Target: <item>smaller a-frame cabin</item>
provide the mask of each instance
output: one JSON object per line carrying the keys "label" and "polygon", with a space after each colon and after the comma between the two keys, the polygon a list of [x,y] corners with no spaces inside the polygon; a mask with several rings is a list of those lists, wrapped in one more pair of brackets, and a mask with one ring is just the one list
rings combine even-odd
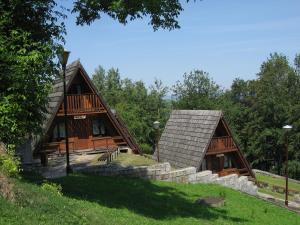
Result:
{"label": "smaller a-frame cabin", "polygon": [[[127,146],[135,153],[140,153],[140,149],[119,116],[108,107],[101,95],[96,89],[83,67],[79,61],[75,61],[66,68],[67,109],[68,139],[70,153],[77,152],[87,152],[100,151],[110,149],[115,149],[120,146]],[[64,122],[63,83],[62,78],[55,80],[52,93],[49,96],[48,112],[43,125],[44,134],[39,139],[37,144],[34,148],[34,153],[35,157],[41,157],[42,163],[46,161],[45,157],[49,154],[65,154],[65,138],[66,138]]]}
{"label": "smaller a-frame cabin", "polygon": [[[162,161],[169,162],[173,167],[182,168],[192,166],[197,168],[197,171],[210,170],[214,173],[218,173],[220,177],[223,176],[234,173],[241,175],[255,177],[249,165],[235,141],[229,128],[223,116],[222,111],[210,110],[173,110],[170,117],[163,132],[158,145],[159,149],[159,156]],[[158,155],[156,151],[154,155]]]}

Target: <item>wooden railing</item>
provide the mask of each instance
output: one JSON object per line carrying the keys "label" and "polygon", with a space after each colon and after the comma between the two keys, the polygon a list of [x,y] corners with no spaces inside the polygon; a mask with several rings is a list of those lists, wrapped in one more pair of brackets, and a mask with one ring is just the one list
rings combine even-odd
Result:
{"label": "wooden railing", "polygon": [[[79,95],[67,95],[67,113],[69,114],[85,112],[97,112],[102,111],[105,109],[104,108],[96,94],[83,94]],[[60,107],[59,113],[64,113],[64,104],[62,104],[61,109]]]}
{"label": "wooden railing", "polygon": [[235,145],[232,137],[227,136],[225,137],[216,137],[212,138],[211,142],[208,149],[208,152],[212,153],[215,152],[223,152],[223,151],[235,149],[236,147]]}

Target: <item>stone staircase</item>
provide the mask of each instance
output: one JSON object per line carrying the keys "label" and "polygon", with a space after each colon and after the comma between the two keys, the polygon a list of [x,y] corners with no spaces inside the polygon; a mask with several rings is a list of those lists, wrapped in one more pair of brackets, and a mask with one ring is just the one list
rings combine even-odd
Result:
{"label": "stone staircase", "polygon": [[247,193],[251,195],[257,195],[258,191],[258,189],[254,182],[249,180],[247,176],[240,176],[240,177],[236,174],[227,175],[227,176],[220,177],[216,174],[213,174],[212,171],[207,170],[205,171],[200,172],[190,175],[189,179],[190,183],[215,183],[224,186]]}

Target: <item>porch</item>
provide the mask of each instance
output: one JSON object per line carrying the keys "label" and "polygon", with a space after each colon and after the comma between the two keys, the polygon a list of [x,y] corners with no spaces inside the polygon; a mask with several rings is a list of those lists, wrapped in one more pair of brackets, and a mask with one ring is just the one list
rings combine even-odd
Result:
{"label": "porch", "polygon": [[[83,94],[77,95],[71,94],[73,95],[68,94],[67,97],[67,114],[69,115],[73,115],[83,113],[92,113],[99,112],[103,113],[107,111],[105,109],[103,106],[100,101],[99,97],[95,94]],[[64,104],[62,104],[59,110],[57,115],[60,116],[64,115]]]}
{"label": "porch", "polygon": [[230,136],[224,136],[220,137],[213,137],[209,145],[208,150],[206,154],[206,169],[210,170],[216,173],[220,176],[226,176],[232,174],[236,174],[240,176],[243,175],[249,175],[247,168],[245,168],[243,163],[239,160],[237,148],[232,137]]}

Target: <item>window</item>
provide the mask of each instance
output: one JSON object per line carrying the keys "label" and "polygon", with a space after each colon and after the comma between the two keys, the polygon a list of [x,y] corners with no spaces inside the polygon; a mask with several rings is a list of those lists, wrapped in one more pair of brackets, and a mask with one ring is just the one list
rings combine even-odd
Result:
{"label": "window", "polygon": [[231,161],[231,157],[230,156],[225,154],[224,157],[224,168],[231,168],[232,166]]}
{"label": "window", "polygon": [[81,85],[79,84],[77,85],[76,86],[76,92],[77,94],[81,94],[82,92]]}
{"label": "window", "polygon": [[66,134],[65,136],[65,126],[64,122],[60,122],[56,125],[55,126],[53,130],[53,140],[59,140],[65,138]]}
{"label": "window", "polygon": [[106,134],[106,129],[104,123],[105,122],[101,119],[94,119],[92,122],[93,132],[93,136],[105,136]]}

